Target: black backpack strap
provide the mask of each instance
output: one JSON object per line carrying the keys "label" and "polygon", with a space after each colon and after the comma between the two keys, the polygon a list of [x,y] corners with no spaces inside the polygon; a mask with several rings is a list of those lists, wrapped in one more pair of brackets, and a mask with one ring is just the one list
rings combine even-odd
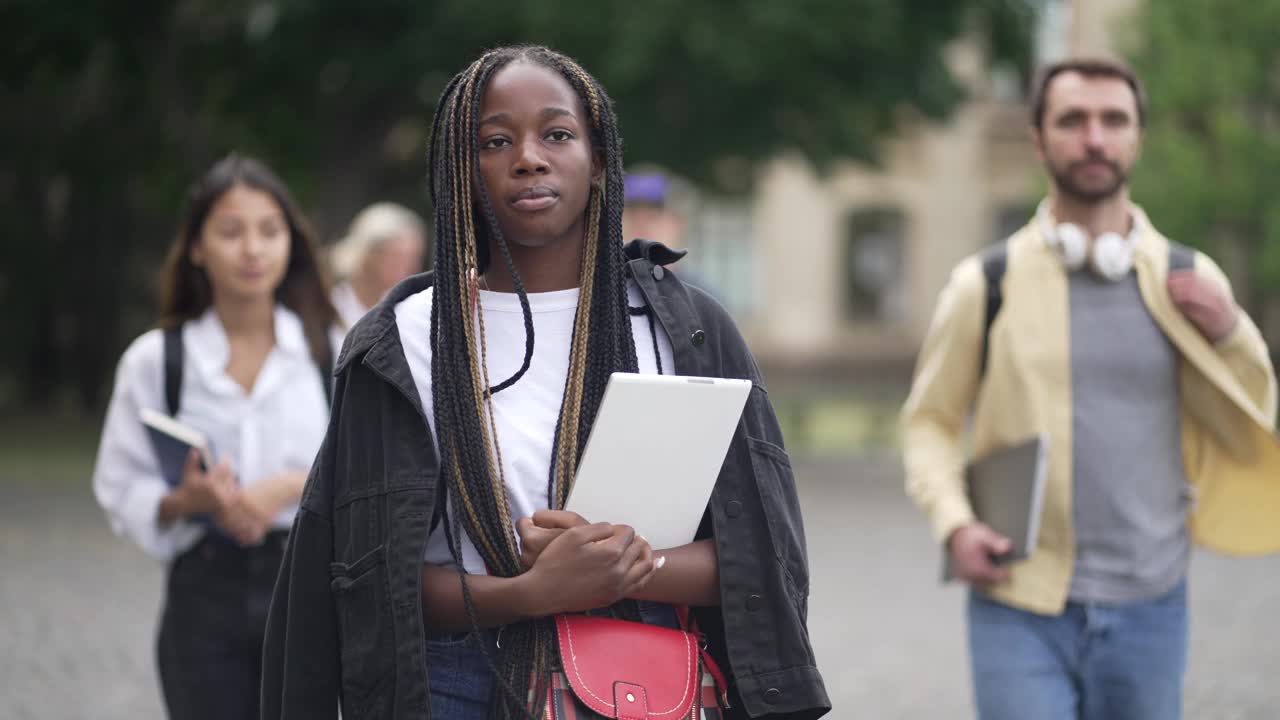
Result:
{"label": "black backpack strap", "polygon": [[429,527],[429,536],[434,534],[446,517],[448,500],[448,491],[447,484],[440,482],[440,478],[437,478],[438,488],[436,495],[435,505]]}
{"label": "black backpack strap", "polygon": [[1190,270],[1194,268],[1195,260],[1195,250],[1183,245],[1170,241],[1169,246],[1168,271]]}
{"label": "black backpack strap", "polygon": [[184,351],[181,324],[177,327],[164,329],[163,334],[164,356],[164,385],[166,405],[171,417],[177,417],[180,405],[180,397],[183,375]]}
{"label": "black backpack strap", "polygon": [[327,352],[322,359],[317,362],[321,378],[322,385],[325,395],[327,406],[332,409],[333,397],[333,357],[331,352]]}
{"label": "black backpack strap", "polygon": [[991,327],[1002,306],[1002,280],[1007,268],[1007,244],[1003,242],[989,247],[983,254],[982,264],[986,287],[984,324],[982,342],[982,350],[980,366],[980,376],[985,375],[988,359]]}

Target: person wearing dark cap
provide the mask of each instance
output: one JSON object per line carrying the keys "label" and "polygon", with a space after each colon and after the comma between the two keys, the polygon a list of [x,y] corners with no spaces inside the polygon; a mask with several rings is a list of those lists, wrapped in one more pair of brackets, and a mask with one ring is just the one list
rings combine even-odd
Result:
{"label": "person wearing dark cap", "polygon": [[684,218],[669,205],[670,181],[665,175],[658,173],[631,173],[624,178],[624,201],[623,228],[624,239],[641,238],[656,241],[673,248],[683,247]]}
{"label": "person wearing dark cap", "polygon": [[[641,238],[658,242],[672,248],[684,248],[685,221],[682,215],[671,206],[671,179],[661,172],[628,173],[624,179],[624,192],[623,237],[629,239]],[[718,294],[702,273],[684,268],[680,268],[681,279],[706,291],[714,296]]]}

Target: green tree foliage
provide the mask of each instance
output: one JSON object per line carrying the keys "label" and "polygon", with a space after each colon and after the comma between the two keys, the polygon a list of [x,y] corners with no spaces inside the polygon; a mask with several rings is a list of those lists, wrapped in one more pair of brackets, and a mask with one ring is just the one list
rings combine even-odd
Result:
{"label": "green tree foliage", "polygon": [[967,31],[987,38],[995,58],[1023,62],[1030,22],[1027,0],[650,0],[644,3],[615,0],[368,0],[358,3],[341,0],[6,0],[0,3],[0,95],[5,111],[0,118],[0,305],[5,308],[7,342],[0,346],[0,404],[46,402],[68,387],[81,406],[96,407],[123,344],[152,320],[152,277],[174,227],[184,186],[216,157],[234,148],[262,156],[286,177],[328,239],[362,206],[375,199],[396,199],[425,210],[425,141],[436,97],[450,76],[486,47],[515,42],[544,42],[575,56],[600,77],[617,102],[629,161],[657,163],[722,189],[743,190],[755,164],[786,148],[800,149],[820,167],[837,157],[873,158],[875,145],[904,106],[940,118],[962,97],[942,58],[946,44]]}
{"label": "green tree foliage", "polygon": [[1148,3],[1136,27],[1139,41],[1133,64],[1146,84],[1150,101],[1149,125],[1134,187],[1135,195],[1170,238],[1208,250],[1223,263],[1236,284],[1239,300],[1265,328],[1279,319],[1268,307],[1280,291],[1280,205],[1274,196],[1280,183],[1280,41],[1280,0],[1163,0]]}

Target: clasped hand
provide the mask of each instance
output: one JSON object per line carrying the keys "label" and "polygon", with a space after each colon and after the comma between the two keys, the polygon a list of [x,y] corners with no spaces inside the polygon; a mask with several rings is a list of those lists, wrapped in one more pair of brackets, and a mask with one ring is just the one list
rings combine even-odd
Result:
{"label": "clasped hand", "polygon": [[207,470],[201,468],[198,453],[192,450],[183,469],[183,479],[177,491],[182,498],[182,506],[186,515],[212,515],[217,526],[242,546],[259,545],[269,528],[273,512],[267,499],[258,496],[252,488],[244,489],[239,486],[233,472],[224,461]]}
{"label": "clasped hand", "polygon": [[521,544],[522,559],[532,590],[538,597],[542,615],[583,611],[607,606],[633,595],[645,587],[666,559],[655,557],[650,544],[629,526],[604,523],[591,524],[573,512],[545,510],[519,520],[516,525]]}

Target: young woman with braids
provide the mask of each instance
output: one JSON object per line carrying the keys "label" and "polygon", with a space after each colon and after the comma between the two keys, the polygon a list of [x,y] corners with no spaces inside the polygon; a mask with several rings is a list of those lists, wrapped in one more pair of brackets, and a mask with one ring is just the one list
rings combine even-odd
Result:
{"label": "young woman with braids", "polygon": [[[454,78],[440,98],[431,133],[431,186],[435,208],[435,271],[403,282],[349,334],[339,365],[334,410],[326,443],[314,466],[273,603],[264,668],[264,718],[333,717],[339,697],[345,718],[517,718],[539,713],[548,672],[559,662],[550,615],[598,610],[649,623],[675,624],[671,605],[691,606],[711,652],[729,676],[730,717],[820,717],[829,707],[805,629],[808,577],[802,529],[790,466],[758,370],[731,321],[715,302],[665,269],[681,255],[643,240],[622,245],[622,144],[611,102],[600,85],[574,61],[547,48],[521,46],[489,51]],[[631,529],[561,511],[610,373],[618,370],[751,378],[756,384],[695,543],[655,551]]]}

